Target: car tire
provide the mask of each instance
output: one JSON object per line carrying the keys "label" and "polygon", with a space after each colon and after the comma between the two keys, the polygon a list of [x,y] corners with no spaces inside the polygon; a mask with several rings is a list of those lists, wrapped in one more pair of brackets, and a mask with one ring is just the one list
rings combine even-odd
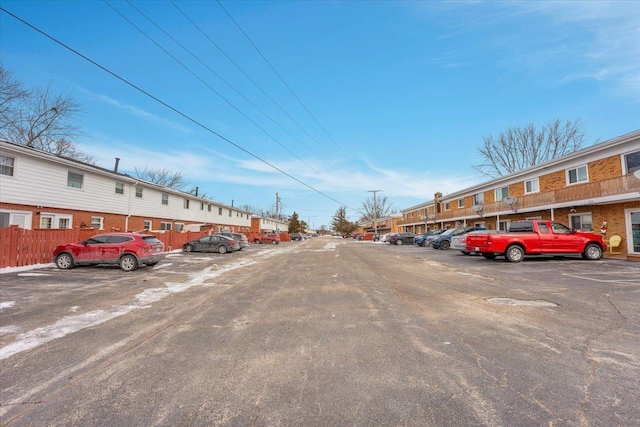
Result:
{"label": "car tire", "polygon": [[218,251],[220,254],[224,254],[228,252],[228,250],[226,246],[222,245],[220,247],[219,245]]}
{"label": "car tire", "polygon": [[275,240],[271,242],[273,243],[271,244],[275,244],[274,245],[279,243]]}
{"label": "car tire", "polygon": [[185,245],[184,250],[186,252],[193,252],[194,250],[194,249],[193,245],[187,244],[189,245]]}
{"label": "car tire", "polygon": [[598,245],[593,243],[588,245],[587,245],[582,255],[584,259],[591,260],[598,260],[602,257],[603,253],[602,248]]}
{"label": "car tire", "polygon": [[403,243],[404,242],[400,239],[396,240],[396,245],[402,245]]}
{"label": "car tire", "polygon": [[119,265],[122,271],[129,272],[136,270],[138,267],[138,261],[136,257],[134,255],[130,254],[125,254],[120,258]]}
{"label": "car tire", "polygon": [[257,244],[262,244],[262,241],[258,239],[254,239],[254,243]]}
{"label": "car tire", "polygon": [[505,253],[505,256],[508,261],[514,263],[521,262],[524,258],[525,253],[522,247],[521,247],[517,245],[512,245],[507,248],[507,249]]}
{"label": "car tire", "polygon": [[450,242],[446,240],[443,240],[440,244],[440,249],[443,250],[448,250],[450,246]]}
{"label": "car tire", "polygon": [[72,256],[68,253],[61,253],[56,257],[55,262],[57,268],[62,269],[70,269],[74,267],[75,267],[75,262]]}

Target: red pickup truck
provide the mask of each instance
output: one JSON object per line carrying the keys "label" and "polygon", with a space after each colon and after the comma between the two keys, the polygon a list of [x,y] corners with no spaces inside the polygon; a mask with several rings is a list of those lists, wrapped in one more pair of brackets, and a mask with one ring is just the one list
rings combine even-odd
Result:
{"label": "red pickup truck", "polygon": [[521,262],[525,255],[548,255],[581,254],[583,258],[590,260],[599,260],[606,249],[606,245],[601,236],[595,234],[576,231],[558,222],[541,220],[514,221],[510,226],[509,232],[476,234],[470,232],[467,236],[465,248],[469,251],[477,252],[487,259],[493,259],[499,256],[503,256],[510,262]]}

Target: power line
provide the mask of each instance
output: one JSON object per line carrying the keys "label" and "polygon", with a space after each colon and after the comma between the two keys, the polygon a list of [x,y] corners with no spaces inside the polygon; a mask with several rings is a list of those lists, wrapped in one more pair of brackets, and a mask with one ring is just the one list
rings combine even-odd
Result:
{"label": "power line", "polygon": [[177,6],[173,0],[168,1],[211,43],[215,47],[250,81],[284,114],[294,123],[313,141],[326,153],[330,156],[333,155],[322,145],[282,107],[252,78],[219,46],[182,10]]}
{"label": "power line", "polygon": [[147,15],[134,5],[130,0],[126,0],[129,5],[161,31],[208,70],[255,108],[305,148],[313,154],[317,156],[317,153],[316,153],[299,139],[252,101],[237,89],[230,83],[203,61],[195,54],[166,31]]}
{"label": "power line", "polygon": [[243,152],[265,164],[293,180],[328,199],[345,206],[345,204],[304,182],[265,160],[236,143],[211,129],[195,119],[141,88],[71,47],[19,17],[0,5],[0,10],[35,31],[78,56],[134,89],[174,112],[195,125],[214,135]]}
{"label": "power line", "polygon": [[256,45],[237,22],[225,8],[219,0],[216,0],[218,4],[227,15],[233,22],[249,42],[256,50],[277,76],[305,110],[309,115],[315,122],[324,132],[334,144],[338,148],[342,154],[346,156],[344,152],[327,131],[303,102],[297,95],[280,74]]}
{"label": "power line", "polygon": [[[134,23],[125,16],[108,2],[103,0],[104,3],[142,34],[187,71],[239,113],[253,124],[275,142],[310,169],[329,182],[322,174],[290,150],[283,144],[248,116],[200,77],[193,71],[157,42]],[[165,32],[165,34],[171,38],[190,54],[195,57],[193,54],[178,42]],[[136,8],[134,8],[153,23],[150,19]],[[234,87],[227,83],[229,86],[242,96]],[[160,27],[156,25],[160,30],[164,32]],[[226,81],[219,76],[220,77],[226,84]]]}

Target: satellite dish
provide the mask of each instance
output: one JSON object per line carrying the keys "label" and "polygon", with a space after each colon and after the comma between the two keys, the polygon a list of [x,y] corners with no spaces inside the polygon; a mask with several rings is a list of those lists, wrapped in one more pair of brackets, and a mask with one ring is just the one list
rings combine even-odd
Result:
{"label": "satellite dish", "polygon": [[509,205],[513,205],[517,200],[517,198],[512,196],[508,196],[504,198],[503,197],[502,201],[507,204]]}
{"label": "satellite dish", "polygon": [[475,205],[471,207],[472,211],[477,213],[482,211],[483,209],[483,205]]}
{"label": "satellite dish", "polygon": [[433,219],[437,218],[436,217],[436,214],[432,213],[430,214],[428,214],[427,217],[432,220]]}
{"label": "satellite dish", "polygon": [[640,179],[640,169],[636,170],[633,174],[636,178]]}

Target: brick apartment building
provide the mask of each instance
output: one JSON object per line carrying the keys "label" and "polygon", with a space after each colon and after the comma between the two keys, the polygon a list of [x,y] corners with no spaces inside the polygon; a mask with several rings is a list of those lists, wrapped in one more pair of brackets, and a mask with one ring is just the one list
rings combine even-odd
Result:
{"label": "brick apartment building", "polygon": [[605,240],[614,235],[622,236],[621,255],[640,260],[640,161],[640,129],[509,175],[504,176],[449,194],[436,193],[432,199],[421,204],[402,210],[403,218],[398,224],[401,231],[421,233],[429,229],[476,225],[491,229],[507,230],[511,221],[527,219],[543,219],[560,221],[578,230],[602,233]]}

